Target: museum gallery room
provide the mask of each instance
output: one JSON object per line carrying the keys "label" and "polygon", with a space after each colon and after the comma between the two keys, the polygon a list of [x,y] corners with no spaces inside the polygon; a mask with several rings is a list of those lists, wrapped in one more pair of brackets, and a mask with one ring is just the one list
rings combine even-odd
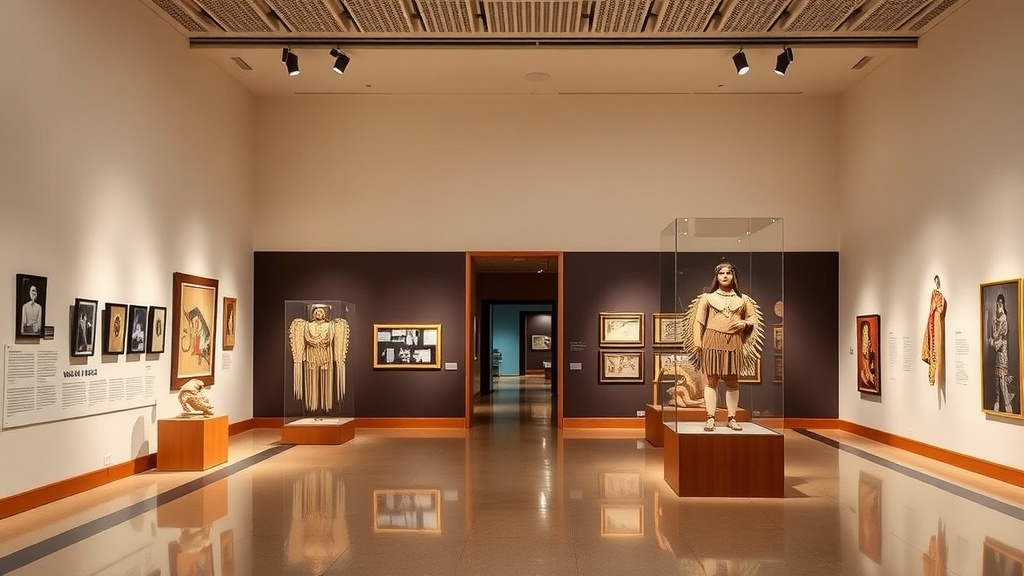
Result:
{"label": "museum gallery room", "polygon": [[0,150],[3,385],[0,448],[0,574],[110,576],[377,575],[1024,575],[1024,242],[1017,236],[1024,199],[1024,85],[1015,62],[1024,51],[1024,3],[1014,0],[7,0],[0,5]]}

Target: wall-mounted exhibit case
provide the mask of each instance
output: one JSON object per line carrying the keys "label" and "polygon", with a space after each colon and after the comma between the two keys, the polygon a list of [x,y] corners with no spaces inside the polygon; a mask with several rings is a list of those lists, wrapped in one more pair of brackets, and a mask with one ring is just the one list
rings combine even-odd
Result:
{"label": "wall-mounted exhibit case", "polygon": [[285,344],[287,351],[283,373],[284,423],[282,430],[282,444],[340,444],[354,437],[354,403],[351,390],[346,381],[346,364],[352,331],[354,307],[351,303],[337,300],[290,300],[285,302]]}
{"label": "wall-mounted exhibit case", "polygon": [[781,318],[774,322],[783,302],[783,220],[768,218],[678,218],[661,232],[661,311],[654,319],[655,366],[651,409],[661,414],[666,480],[679,496],[777,497],[783,496],[784,462],[782,429],[784,413]]}

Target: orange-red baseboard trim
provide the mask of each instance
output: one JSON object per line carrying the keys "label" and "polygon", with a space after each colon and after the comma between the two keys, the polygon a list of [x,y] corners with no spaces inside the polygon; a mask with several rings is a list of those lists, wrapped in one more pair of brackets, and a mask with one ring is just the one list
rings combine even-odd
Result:
{"label": "orange-red baseboard trim", "polygon": [[637,418],[573,418],[565,417],[563,420],[563,429],[575,428],[579,429],[602,428],[645,429],[645,420],[643,417]]}
{"label": "orange-red baseboard trim", "polygon": [[465,428],[465,418],[356,418],[356,428],[417,428],[448,429]]}
{"label": "orange-red baseboard trim", "polygon": [[848,432],[873,440],[877,442],[936,460],[975,473],[1020,487],[1024,487],[1024,471],[930,445],[914,440],[847,421],[840,420],[839,429]]}

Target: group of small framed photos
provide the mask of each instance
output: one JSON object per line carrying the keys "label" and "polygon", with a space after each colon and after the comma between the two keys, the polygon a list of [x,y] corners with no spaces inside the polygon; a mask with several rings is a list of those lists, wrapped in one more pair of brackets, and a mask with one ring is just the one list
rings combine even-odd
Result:
{"label": "group of small framed photos", "polygon": [[[101,349],[103,354],[120,354],[163,353],[165,345],[166,319],[167,307],[130,305],[118,303],[106,303],[102,313]],[[76,297],[71,322],[71,356],[77,357],[94,355],[96,349],[99,306],[99,301]]]}
{"label": "group of small framed photos", "polygon": [[441,369],[441,324],[373,324],[374,338],[374,369]]}

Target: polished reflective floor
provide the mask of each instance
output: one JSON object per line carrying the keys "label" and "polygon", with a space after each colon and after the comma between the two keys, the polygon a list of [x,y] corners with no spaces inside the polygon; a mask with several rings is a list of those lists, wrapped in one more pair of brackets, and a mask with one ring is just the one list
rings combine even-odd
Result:
{"label": "polished reflective floor", "polygon": [[642,431],[553,429],[550,388],[540,378],[505,378],[477,408],[471,431],[359,431],[355,439],[339,447],[278,446],[279,432],[260,429],[231,438],[229,464],[197,473],[144,473],[0,522],[0,573],[27,575],[200,576],[332,574],[413,575],[530,575],[689,574],[715,576],[792,575],[1021,575],[1024,558],[1024,491],[836,431],[786,431],[786,498],[775,500],[677,498],[662,479],[662,451],[643,442]]}

